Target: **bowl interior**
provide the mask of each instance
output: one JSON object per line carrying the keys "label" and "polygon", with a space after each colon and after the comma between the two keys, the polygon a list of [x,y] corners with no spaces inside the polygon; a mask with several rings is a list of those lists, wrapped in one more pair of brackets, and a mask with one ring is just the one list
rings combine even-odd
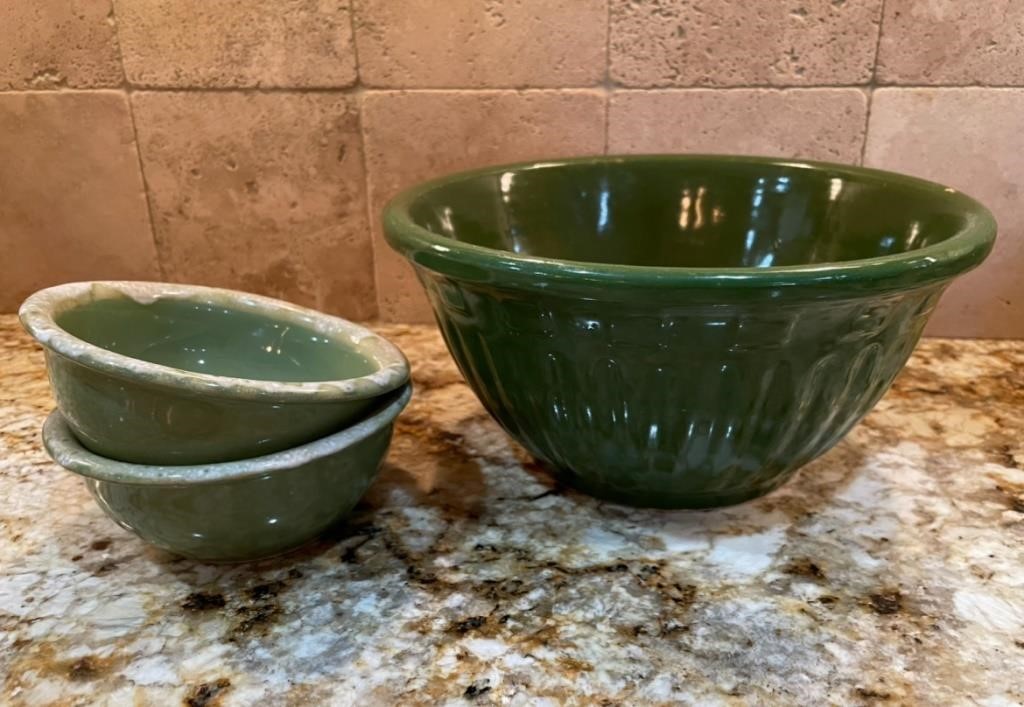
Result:
{"label": "bowl interior", "polygon": [[970,217],[969,199],[937,185],[879,172],[731,158],[611,159],[544,164],[478,172],[449,179],[419,193],[408,205],[409,218],[422,228],[458,241],[528,256],[608,264],[681,267],[768,267],[840,262],[908,252],[949,239],[965,228]]}
{"label": "bowl interior", "polygon": [[239,310],[183,298],[158,298],[145,304],[124,295],[82,303],[55,316],[56,324],[72,335],[99,347],[148,362],[200,373],[268,381],[307,382],[356,378],[374,373],[378,367],[374,362],[348,345],[300,324],[257,312]]}

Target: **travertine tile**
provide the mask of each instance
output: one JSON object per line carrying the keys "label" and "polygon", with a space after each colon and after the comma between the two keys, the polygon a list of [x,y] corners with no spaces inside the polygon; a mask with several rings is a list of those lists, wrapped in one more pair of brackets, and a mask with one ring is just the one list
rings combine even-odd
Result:
{"label": "travertine tile", "polygon": [[944,297],[929,326],[928,334],[940,336],[1024,337],[1024,279],[1021,275],[1024,258],[1024,213],[1021,208],[1024,179],[1024,136],[1020,122],[1007,117],[1024,115],[1024,89],[891,89],[876,90],[873,100],[866,154],[866,164],[926,177],[966,191],[992,209],[1001,228],[993,254],[981,267],[954,283]]}
{"label": "travertine tile", "polygon": [[348,0],[288,0],[217,0],[116,0],[117,20],[127,78],[134,85],[158,87],[344,87],[355,83],[356,69]]}
{"label": "travertine tile", "polygon": [[1024,85],[1024,3],[1019,0],[988,0],[972,2],[960,0],[886,0],[877,74],[880,82],[895,84],[943,84]]}
{"label": "travertine tile", "polygon": [[360,76],[364,84],[375,87],[400,88],[580,87],[599,84],[605,74],[607,0],[451,0],[413,3],[390,0],[355,0],[356,38],[359,50]]}
{"label": "travertine tile", "polygon": [[640,87],[841,84],[864,84],[871,76],[878,33],[881,0],[779,0],[748,2],[729,0],[662,0],[650,3],[633,0],[610,0],[610,59],[611,79],[623,85]]}
{"label": "travertine tile", "polygon": [[604,98],[599,92],[585,91],[371,92],[365,95],[363,111],[372,212],[375,220],[375,252],[381,317],[396,321],[430,321],[430,309],[410,267],[383,240],[378,217],[385,202],[405,186],[452,171],[508,161],[602,153],[604,138]]}
{"label": "travertine tile", "polygon": [[360,320],[376,314],[371,237],[366,223],[365,184],[355,99],[330,93],[271,93],[267,94],[142,92],[132,95],[146,180],[149,186],[158,250],[169,279],[231,287],[268,294]]}
{"label": "travertine tile", "polygon": [[65,0],[2,0],[0,7],[0,90],[109,87],[121,84],[123,79],[110,0],[90,0],[86,2],[69,2]]}
{"label": "travertine tile", "polygon": [[156,279],[159,273],[126,98],[114,90],[89,92],[19,93],[0,94],[0,247],[4,262],[0,300],[0,311],[15,311],[26,296],[38,288],[69,281],[95,279]]}
{"label": "travertine tile", "polygon": [[848,162],[859,160],[865,123],[866,97],[860,89],[845,89],[800,89],[778,90],[752,89],[715,90],[707,89],[641,91],[621,91],[613,93],[609,107],[609,152],[695,152],[757,154]]}

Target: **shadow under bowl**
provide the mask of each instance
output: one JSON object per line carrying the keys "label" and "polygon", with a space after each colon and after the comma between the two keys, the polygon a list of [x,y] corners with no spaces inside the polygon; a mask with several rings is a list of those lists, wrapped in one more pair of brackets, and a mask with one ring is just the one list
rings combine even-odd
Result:
{"label": "shadow under bowl", "polygon": [[286,449],[323,436],[360,418],[380,397],[404,385],[409,379],[408,363],[396,346],[365,328],[345,320],[277,300],[229,290],[187,285],[134,282],[86,282],[65,284],[36,292],[21,306],[20,317],[25,329],[44,346],[50,381],[60,412],[86,448],[106,457],[139,464],[198,464],[243,459]]}
{"label": "shadow under bowl", "polygon": [[411,261],[429,297],[450,352],[483,404],[512,436],[576,487],[603,498],[632,505],[666,507],[707,507],[737,503],[769,492],[807,462],[831,448],[873,407],[905,364],[941,294],[953,278],[979,264],[991,250],[997,226],[988,210],[964,194],[937,184],[888,172],[833,164],[753,157],[657,155],[589,158],[500,166],[445,177],[407,190],[386,206],[383,223],[389,244]]}
{"label": "shadow under bowl", "polygon": [[376,476],[390,443],[394,421],[411,398],[411,384],[380,401],[371,416],[351,427],[308,444],[266,456],[234,462],[193,466],[160,466],[128,464],[101,457],[82,447],[58,409],[52,412],[43,426],[43,442],[50,456],[64,468],[83,477],[96,502],[109,517],[150,544],[179,555],[210,562],[248,561],[281,554],[307,543],[341,520],[357,503]]}

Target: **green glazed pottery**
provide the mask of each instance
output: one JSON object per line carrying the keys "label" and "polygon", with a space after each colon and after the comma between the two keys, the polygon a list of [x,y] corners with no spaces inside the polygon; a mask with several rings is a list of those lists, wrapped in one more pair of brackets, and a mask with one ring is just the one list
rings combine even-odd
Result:
{"label": "green glazed pottery", "polygon": [[411,398],[411,385],[378,401],[371,415],[355,425],[308,444],[261,457],[239,461],[193,466],[163,466],[137,465],[111,460],[90,452],[77,439],[58,409],[43,424],[43,443],[53,459],[67,470],[84,477],[93,496],[108,516],[149,543],[173,553],[205,561],[224,562],[248,560],[280,554],[303,544],[335,524],[353,508],[375,477],[390,443],[393,422]]}
{"label": "green glazed pottery", "polygon": [[24,303],[19,313],[24,327],[44,346],[52,390],[65,420],[85,447],[105,457],[139,464],[196,464],[241,459],[279,451],[322,437],[361,417],[376,399],[408,382],[409,366],[400,351],[386,340],[356,324],[280,301],[239,292],[198,286],[132,282],[88,282],[65,284],[37,292]]}
{"label": "green glazed pottery", "polygon": [[484,405],[509,433],[571,485],[605,499],[646,507],[711,507],[744,501],[773,490],[804,464],[831,448],[880,399],[908,358],[943,290],[954,277],[978,265],[992,248],[996,226],[991,214],[976,201],[950,188],[893,173],[832,164],[732,156],[613,156],[495,167],[442,178],[405,191],[384,209],[384,226],[389,243],[411,261],[426,290],[451,353]]}

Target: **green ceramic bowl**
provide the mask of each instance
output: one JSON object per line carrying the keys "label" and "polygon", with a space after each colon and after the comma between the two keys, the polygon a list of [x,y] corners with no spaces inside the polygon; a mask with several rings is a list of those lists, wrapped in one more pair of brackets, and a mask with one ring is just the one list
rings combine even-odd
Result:
{"label": "green ceramic bowl", "polygon": [[153,545],[176,554],[206,561],[225,562],[249,560],[280,554],[306,543],[336,523],[354,507],[375,477],[390,443],[393,422],[411,398],[410,384],[379,401],[370,416],[355,425],[308,444],[266,456],[234,462],[193,466],[165,466],[135,465],[108,459],[90,452],[77,439],[59,411],[52,412],[43,426],[43,441],[48,452],[59,465],[83,477],[94,498],[111,519]]}
{"label": "green ceramic bowl", "polygon": [[113,459],[142,464],[198,464],[247,458],[282,450],[322,437],[361,417],[377,398],[404,385],[410,376],[407,361],[396,347],[367,329],[347,321],[273,299],[223,289],[159,283],[119,282],[69,283],[37,292],[23,304],[20,314],[24,327],[44,346],[51,384],[59,409],[78,438],[89,450]]}
{"label": "green ceramic bowl", "polygon": [[940,185],[887,172],[831,164],[726,156],[634,156],[593,158],[495,167],[448,177],[407,190],[385,208],[384,225],[389,243],[413,263],[430,299],[449,349],[483,404],[513,437],[573,485],[602,498],[642,506],[705,507],[735,503],[769,492],[807,462],[829,449],[877,402],[906,361],[943,290],[953,278],[979,264],[992,248],[996,227],[990,212],[971,198]]}

